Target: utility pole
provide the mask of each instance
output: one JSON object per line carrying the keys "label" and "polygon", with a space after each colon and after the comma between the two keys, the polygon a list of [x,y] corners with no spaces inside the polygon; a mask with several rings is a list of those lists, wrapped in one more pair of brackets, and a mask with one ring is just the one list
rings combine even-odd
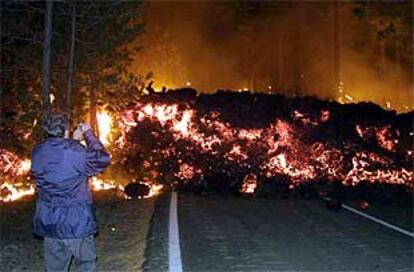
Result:
{"label": "utility pole", "polygon": [[69,57],[68,76],[68,84],[66,96],[66,112],[68,120],[68,130],[66,133],[68,138],[69,136],[70,127],[71,121],[71,97],[73,85],[74,65],[75,44],[76,32],[76,4],[74,1],[72,4],[72,13],[71,18],[72,16],[71,35],[71,40]]}

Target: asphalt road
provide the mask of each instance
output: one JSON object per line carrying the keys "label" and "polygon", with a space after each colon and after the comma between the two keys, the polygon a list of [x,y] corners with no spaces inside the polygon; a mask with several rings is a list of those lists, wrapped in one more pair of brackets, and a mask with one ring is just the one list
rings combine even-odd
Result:
{"label": "asphalt road", "polygon": [[344,210],[337,212],[326,209],[323,203],[318,200],[288,199],[261,199],[225,198],[218,196],[195,196],[191,194],[178,194],[178,218],[183,271],[414,271],[413,239]]}

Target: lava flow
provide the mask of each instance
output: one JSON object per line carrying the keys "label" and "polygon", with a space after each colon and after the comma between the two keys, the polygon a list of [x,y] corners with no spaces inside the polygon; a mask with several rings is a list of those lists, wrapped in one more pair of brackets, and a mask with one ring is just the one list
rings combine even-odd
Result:
{"label": "lava flow", "polygon": [[220,92],[213,95],[197,95],[188,89],[181,92],[154,94],[146,97],[133,108],[123,112],[120,125],[123,129],[123,134],[117,145],[125,151],[125,163],[138,169],[145,169],[159,173],[158,181],[182,184],[192,183],[199,184],[220,183],[224,186],[236,186],[244,193],[254,193],[262,182],[288,180],[291,189],[308,182],[317,181],[338,181],[347,186],[356,185],[361,182],[396,184],[413,188],[412,148],[410,144],[403,144],[411,141],[409,127],[400,126],[402,116],[380,109],[377,105],[366,104],[341,105],[337,103],[320,101],[312,98],[290,99],[279,96],[243,94]]}
{"label": "lava flow", "polygon": [[[309,98],[288,98],[277,95],[221,92],[211,95],[197,95],[193,89],[164,93],[155,93],[145,96],[134,106],[124,111],[113,121],[109,113],[99,112],[98,117],[100,138],[111,152],[116,153],[118,163],[141,182],[151,188],[149,197],[158,193],[162,186],[152,184],[168,184],[175,186],[223,187],[253,195],[266,184],[285,183],[290,190],[315,182],[339,183],[345,186],[355,186],[359,184],[392,184],[412,189],[414,185],[412,140],[413,134],[409,120],[413,119],[413,113],[397,114],[370,103],[349,104],[345,105]],[[17,186],[24,176],[26,181],[31,161],[22,159],[6,150],[0,150],[2,158],[0,166],[2,173],[1,200],[10,201],[24,195],[33,193],[33,186],[26,187],[27,191],[19,191]],[[115,189],[124,190],[119,182],[93,178],[91,184],[93,190]],[[119,134],[113,133],[116,124]]]}

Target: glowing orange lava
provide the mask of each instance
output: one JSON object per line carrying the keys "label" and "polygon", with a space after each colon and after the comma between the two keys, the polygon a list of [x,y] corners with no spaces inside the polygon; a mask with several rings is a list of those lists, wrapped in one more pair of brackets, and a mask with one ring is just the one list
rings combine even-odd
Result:
{"label": "glowing orange lava", "polygon": [[[291,116],[293,122],[277,119],[266,128],[258,129],[234,128],[228,123],[221,120],[219,112],[213,111],[200,115],[196,109],[185,103],[153,103],[138,103],[133,110],[126,111],[122,118],[122,125],[125,129],[125,134],[137,127],[139,123],[147,120],[162,127],[163,132],[153,132],[158,136],[163,133],[170,133],[176,141],[183,140],[186,144],[185,151],[178,151],[173,144],[155,151],[172,160],[179,160],[179,170],[173,175],[184,181],[193,178],[196,169],[198,176],[206,175],[212,168],[211,164],[206,168],[200,165],[195,165],[191,162],[179,159],[180,153],[189,151],[212,156],[219,153],[224,146],[230,146],[227,153],[223,154],[223,158],[228,161],[238,163],[241,167],[252,168],[252,162],[257,159],[251,155],[257,150],[263,149],[267,156],[261,156],[256,174],[268,177],[282,174],[289,176],[293,183],[298,183],[323,178],[330,180],[339,180],[348,185],[355,185],[361,181],[378,182],[396,184],[403,184],[413,187],[413,170],[402,167],[395,167],[392,160],[378,153],[373,153],[346,142],[342,149],[319,142],[310,143],[302,141],[302,136],[311,129],[317,129],[324,123],[329,122],[332,116],[329,110],[321,110],[318,116],[296,110],[292,111]],[[368,136],[374,138],[380,148],[394,153],[397,142],[394,136],[399,134],[388,127],[365,127],[358,125],[355,129],[359,136],[365,140]]]}

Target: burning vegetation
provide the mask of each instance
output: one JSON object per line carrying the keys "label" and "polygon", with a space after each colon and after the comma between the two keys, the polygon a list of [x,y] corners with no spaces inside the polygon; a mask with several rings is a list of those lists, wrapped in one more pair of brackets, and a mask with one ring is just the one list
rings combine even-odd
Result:
{"label": "burning vegetation", "polygon": [[0,171],[1,175],[0,180],[0,201],[13,201],[17,199],[26,195],[30,195],[34,193],[34,188],[32,184],[30,184],[30,179],[28,175],[30,170],[30,166],[31,164],[30,159],[22,159],[17,155],[5,149],[0,148]]}
{"label": "burning vegetation", "polygon": [[[30,166],[31,164],[30,159],[22,159],[15,154],[4,149],[0,149],[0,156],[2,160],[0,164],[0,170],[2,173],[0,189],[0,201],[6,202],[10,202],[35,193],[35,187],[30,176]],[[150,198],[160,193],[163,188],[163,185],[149,182],[134,182],[129,184],[125,187],[117,183],[118,182],[96,177],[92,177],[90,181],[90,186],[93,191],[110,190],[116,190],[120,192],[121,197],[126,198]],[[130,188],[136,187],[145,188],[140,190],[128,189],[128,187]]]}
{"label": "burning vegetation", "polygon": [[[33,195],[35,192],[35,188],[30,175],[31,160],[27,158],[23,158],[14,153],[0,147],[0,171],[2,174],[0,177],[0,201],[7,202],[14,201],[28,195]],[[140,181],[129,184],[129,187],[139,186],[145,188],[145,190],[135,191],[128,190],[128,185],[125,187],[117,181],[100,177],[92,177],[90,180],[90,187],[92,191],[111,190],[115,190],[119,192],[121,197],[126,198],[150,198],[160,193],[163,187],[163,185]],[[101,142],[109,149],[111,145],[111,130],[113,127],[112,117],[106,112],[97,112],[98,128],[98,132]]]}

